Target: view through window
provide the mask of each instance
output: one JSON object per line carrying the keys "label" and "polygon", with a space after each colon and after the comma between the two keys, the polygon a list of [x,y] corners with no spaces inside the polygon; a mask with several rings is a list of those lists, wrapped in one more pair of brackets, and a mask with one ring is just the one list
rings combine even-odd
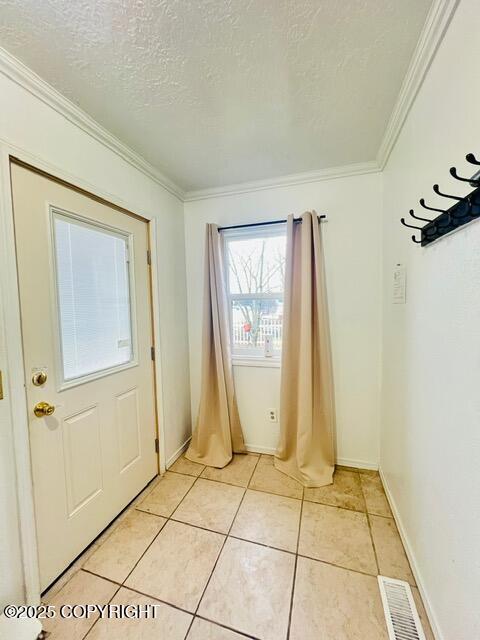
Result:
{"label": "view through window", "polygon": [[55,259],[60,331],[64,381],[69,381],[126,364],[133,360],[133,345],[129,272],[128,240],[126,236],[61,214],[54,214]]}
{"label": "view through window", "polygon": [[283,320],[283,303],[286,249],[286,226],[276,224],[225,232],[225,247],[227,267],[227,288],[229,304],[233,356],[279,358],[281,352]]}

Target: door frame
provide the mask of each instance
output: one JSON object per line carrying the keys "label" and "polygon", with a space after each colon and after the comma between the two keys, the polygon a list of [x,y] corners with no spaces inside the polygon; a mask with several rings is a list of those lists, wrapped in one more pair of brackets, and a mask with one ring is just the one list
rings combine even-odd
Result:
{"label": "door frame", "polygon": [[11,176],[11,161],[16,159],[33,170],[116,209],[121,213],[143,219],[148,223],[148,240],[151,259],[150,279],[154,357],[155,407],[159,442],[158,465],[160,473],[165,473],[165,437],[163,405],[161,358],[161,339],[159,309],[158,276],[157,221],[151,214],[139,210],[136,206],[123,201],[75,176],[70,175],[58,167],[48,163],[26,151],[0,139],[0,319],[3,312],[6,349],[6,371],[4,377],[4,400],[9,404],[16,475],[16,495],[19,518],[20,542],[23,564],[24,586],[26,605],[38,605],[40,601],[40,586],[34,500],[30,454],[28,409],[26,393],[26,375],[24,363],[13,210],[13,194]]}

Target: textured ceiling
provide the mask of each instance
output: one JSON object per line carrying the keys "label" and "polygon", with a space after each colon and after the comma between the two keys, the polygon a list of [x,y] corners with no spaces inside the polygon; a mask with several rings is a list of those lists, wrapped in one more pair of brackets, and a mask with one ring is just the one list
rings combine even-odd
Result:
{"label": "textured ceiling", "polygon": [[374,159],[429,7],[430,0],[66,0],[0,0],[0,44],[183,188],[199,189],[314,170]]}

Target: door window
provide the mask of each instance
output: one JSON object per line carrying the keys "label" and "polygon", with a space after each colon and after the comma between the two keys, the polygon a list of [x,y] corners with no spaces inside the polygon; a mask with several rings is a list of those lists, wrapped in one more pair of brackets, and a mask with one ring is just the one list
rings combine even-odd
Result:
{"label": "door window", "polygon": [[86,377],[97,377],[101,374],[125,366],[134,361],[134,343],[132,325],[132,313],[129,236],[57,211],[53,211],[53,229],[61,364],[64,385]]}

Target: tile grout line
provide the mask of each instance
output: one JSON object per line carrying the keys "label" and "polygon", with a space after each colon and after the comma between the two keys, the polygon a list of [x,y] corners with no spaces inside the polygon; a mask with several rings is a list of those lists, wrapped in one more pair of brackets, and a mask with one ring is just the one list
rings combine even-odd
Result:
{"label": "tile grout line", "polygon": [[201,476],[196,476],[196,477],[189,474],[184,474],[180,472],[168,472],[171,473],[175,473],[173,474],[189,477],[195,477],[196,480],[201,480],[209,482],[219,483],[231,486],[242,488],[246,488],[245,485],[237,484],[236,484],[232,482],[227,482],[223,480],[219,480],[211,478],[204,477],[200,475]]}
{"label": "tile grout line", "polygon": [[[259,454],[257,462],[253,470],[247,485],[240,485],[227,482],[223,480],[215,480],[210,478],[204,477],[200,475],[195,478],[199,479],[206,480],[210,482],[217,482],[228,485],[232,486],[236,486],[242,488],[247,488],[248,490],[255,491],[262,493],[266,493],[270,495],[279,496],[296,500],[300,501],[304,498],[298,498],[291,495],[287,495],[270,491],[264,489],[260,489],[250,486],[252,480],[255,472],[259,463],[261,456],[267,454]],[[174,474],[190,477],[196,477],[191,474],[187,474],[182,472],[176,471],[167,471],[170,473],[176,473]]]}
{"label": "tile grout line", "polygon": [[[200,475],[196,479],[204,480],[210,482],[225,484],[229,486],[234,486],[264,493],[271,495],[275,495],[293,499],[298,500],[302,500],[302,498],[297,498],[293,496],[277,493],[263,489],[259,489],[250,486],[254,474],[258,465],[258,460],[253,469],[247,485],[235,484],[232,482],[227,482],[223,480],[219,480],[211,478],[204,477]],[[195,477],[188,474],[184,474],[180,472],[171,472],[177,475],[181,475],[189,477]]]}
{"label": "tile grout line", "polygon": [[98,577],[115,585],[119,587],[125,586],[122,583],[95,572],[89,569],[82,568],[79,570],[92,576]]}
{"label": "tile grout line", "polygon": [[380,575],[380,570],[377,552],[373,535],[371,524],[370,517],[368,513],[366,513],[368,527],[371,541],[375,559],[375,561],[377,569],[377,575]]}
{"label": "tile grout line", "polygon": [[362,481],[361,482],[360,474],[358,474],[361,488],[362,494],[364,498],[366,507],[366,514],[367,524],[369,531],[370,538],[373,550],[377,571],[377,575],[380,575],[380,569],[378,559],[377,552],[371,526],[370,515],[368,509],[366,497]]}
{"label": "tile grout line", "polygon": [[[130,589],[124,584],[128,579],[139,563],[153,544],[164,528],[171,517],[166,518],[163,516],[157,516],[157,514],[151,514],[165,519],[164,523],[152,540],[147,546],[139,558],[110,599],[107,604],[111,602],[115,595],[119,592],[121,588]],[[174,510],[175,511],[196,483],[199,477],[197,477],[187,491],[177,506]],[[99,617],[90,628],[85,636],[83,636],[83,640],[84,640],[88,634],[98,621]],[[80,566],[80,570],[93,575],[98,575],[90,571],[84,569]],[[117,585],[120,584],[102,576],[97,576]],[[132,510],[137,510],[136,506],[132,505]],[[151,492],[150,492],[143,498],[146,499]],[[145,596],[150,597],[153,597],[146,594],[141,594]],[[150,512],[141,511],[145,514]],[[158,482],[153,489],[157,486]]]}
{"label": "tile grout line", "polygon": [[[414,585],[411,584],[410,580],[404,580],[412,587],[419,588],[414,577],[408,557],[406,555],[405,548],[399,535],[396,521],[393,516],[393,512],[389,503],[381,477],[379,476],[381,488],[385,496],[388,508],[390,511],[390,516],[386,516],[381,514],[367,512],[368,523],[377,566],[378,575],[382,575],[380,569],[375,541],[372,528],[372,517],[381,518],[392,521],[403,551],[404,552],[409,570],[414,579]],[[362,492],[363,490],[363,483],[362,485]]]}
{"label": "tile grout line", "polygon": [[287,549],[282,548],[271,545],[239,536],[240,535],[229,534],[229,537],[236,540],[252,543],[262,547],[285,553],[296,556],[296,551],[291,551]]}
{"label": "tile grout line", "polygon": [[[369,577],[376,577],[377,574],[370,573],[351,568],[346,566],[333,563],[326,560],[311,556],[302,553],[298,553],[275,547],[258,542],[236,536],[230,534],[228,537],[244,542],[245,542],[291,555],[310,560],[346,571]],[[80,571],[90,574],[129,590],[134,591],[146,596],[157,600],[191,614],[192,612],[182,608],[177,605],[167,602],[156,596],[140,591],[136,588],[131,587],[88,569],[82,567]],[[203,528],[201,530],[210,531],[227,537],[226,534],[219,534],[216,532]],[[195,528],[201,528],[194,525],[180,523]]]}
{"label": "tile grout line", "polygon": [[213,529],[193,523],[179,520],[171,516],[169,517],[141,510],[142,509],[137,509],[137,511],[150,515],[153,517],[160,518],[164,519],[166,522],[162,528],[162,530],[169,520],[170,521],[180,524],[186,525],[198,529],[226,536],[228,532]]}
{"label": "tile grout line", "polygon": [[[82,636],[82,640],[85,640],[92,630],[101,619],[100,613],[99,615],[88,630],[86,634]],[[110,604],[114,598],[119,592],[122,587],[117,583],[115,583],[118,587],[113,594],[106,604]]]}
{"label": "tile grout line", "polygon": [[293,613],[293,608],[295,588],[297,569],[298,563],[300,538],[304,503],[305,487],[302,486],[302,496],[300,513],[295,556],[294,569],[293,573],[291,594],[290,601],[288,621],[287,628],[286,640],[290,639],[292,617]]}
{"label": "tile grout line", "polygon": [[[119,585],[119,587],[128,590],[145,597],[153,600],[167,606],[192,616],[194,615],[192,612],[177,605],[173,604],[158,597],[153,596],[138,589],[133,587],[129,587],[124,585]],[[96,574],[89,572],[96,576],[101,577]],[[114,582],[114,584],[119,584],[117,583]]]}
{"label": "tile grout line", "polygon": [[248,490],[253,491],[260,493],[265,493],[268,495],[277,496],[291,499],[299,501],[299,502],[302,501],[302,498],[297,498],[290,495],[287,495],[264,490],[265,489],[260,489],[253,487],[252,488],[250,485],[246,487]]}
{"label": "tile grout line", "polygon": [[[324,503],[316,503],[304,498],[305,490],[302,485],[302,498],[294,498],[257,489],[251,489],[250,485],[261,456],[259,455],[248,482],[247,486],[232,485],[224,482],[201,477],[201,475],[195,477],[190,475],[179,472],[172,472],[185,477],[191,477],[195,478],[191,486],[182,498],[170,516],[158,514],[143,510],[138,507],[133,507],[134,509],[153,516],[167,520],[158,533],[155,538],[160,534],[168,521],[172,521],[189,526],[236,539],[248,542],[283,552],[303,557],[332,566],[355,572],[360,574],[369,576],[374,575],[368,573],[346,567],[317,558],[298,553],[298,549],[300,533],[301,517],[303,510],[303,503],[308,502],[312,504],[319,504],[336,509],[345,510],[368,515],[366,511],[362,512]],[[236,536],[230,533],[239,510],[245,496],[247,489],[274,496],[294,499],[302,502],[297,541],[297,551],[293,552],[269,545]],[[199,479],[202,479],[232,486],[238,486],[244,490],[244,494],[227,533],[217,531],[188,522],[177,520],[173,517],[178,508]],[[134,567],[135,568],[155,539],[154,539],[144,552]],[[125,579],[126,582],[133,569]],[[363,488],[361,485],[362,494],[363,496]],[[361,473],[356,472],[358,476]]]}
{"label": "tile grout line", "polygon": [[[198,479],[196,478],[173,511],[168,517],[155,514],[151,514],[165,519],[165,522],[161,528],[150,543],[145,549],[139,558],[125,578],[122,583],[123,586],[131,575],[145,555],[150,548],[163,530],[170,519],[174,512],[192,489]],[[142,511],[145,513],[150,513],[148,512]]]}
{"label": "tile grout line", "polygon": [[351,568],[344,565],[335,564],[335,563],[303,554],[298,554],[298,557],[310,560],[339,569],[350,572],[365,576],[373,577],[377,577],[377,574],[370,573],[356,569]]}
{"label": "tile grout line", "polygon": [[[114,584],[118,587],[106,604],[110,604],[114,598],[122,588],[126,589],[145,597],[154,600],[160,604],[173,608],[192,617],[184,639],[186,639],[193,623],[196,617],[236,633],[240,633],[236,629],[210,619],[204,616],[197,615],[186,609],[184,609],[176,605],[133,588],[125,586],[88,570],[82,569],[85,572],[108,581]],[[98,623],[101,618],[99,615],[82,639],[85,640],[92,630],[94,626]],[[261,640],[260,638],[246,634],[243,634],[250,640]]]}
{"label": "tile grout line", "polygon": [[[212,620],[203,615],[196,614],[192,622],[192,627],[194,620],[197,618],[209,622],[215,626],[218,626],[227,630],[231,631],[237,635],[240,634],[241,638],[245,637],[249,640],[262,640],[260,637],[251,635],[222,623]],[[188,635],[185,637],[188,638]]]}
{"label": "tile grout line", "polygon": [[311,504],[319,504],[323,506],[327,506],[340,509],[354,513],[366,513],[366,511],[364,511],[347,507],[336,505],[331,504],[331,503],[315,501],[307,498],[304,501]]}
{"label": "tile grout line", "polygon": [[[262,640],[256,636],[249,635],[249,634],[209,618],[200,614],[196,614],[189,610],[183,608],[170,602],[144,592],[139,590],[139,589],[124,585],[109,578],[107,578],[90,570],[84,569],[80,570],[84,572],[104,580],[113,584],[118,587],[118,588],[110,599],[109,604],[115,596],[122,588],[155,601],[161,604],[186,614],[193,617],[187,632],[188,633],[196,617],[209,622],[213,624],[243,635],[252,640]],[[94,625],[93,624],[86,634],[90,633],[90,632]],[[101,618],[97,618],[96,623]],[[85,635],[82,640],[86,637]]]}
{"label": "tile grout line", "polygon": [[[116,517],[98,537],[90,543],[88,547],[82,552],[72,564],[79,564],[83,555],[89,554],[85,561],[98,550],[90,548],[98,544],[99,549],[117,529],[128,514],[132,512],[137,511],[168,520],[172,517],[142,509],[138,506],[154,491],[159,484],[159,482],[166,474],[157,474],[121,512]],[[311,501],[304,497],[304,491],[302,486],[302,498],[297,498],[293,496],[277,493],[263,489],[258,489],[250,486],[257,467],[262,457],[273,457],[266,454],[251,454],[256,457],[257,461],[246,487],[249,490],[267,494],[277,496],[299,500],[303,499],[309,502],[365,513],[369,510],[360,511],[326,503]],[[208,478],[201,478],[206,466],[202,464],[203,468],[201,472],[197,475],[167,469],[166,472],[190,478],[193,478],[193,483],[174,510],[175,511],[199,478],[214,482],[245,488],[243,485],[233,485],[222,480],[212,480]],[[362,475],[362,471],[357,469],[338,467],[341,469],[353,472],[360,476]],[[48,592],[52,590],[68,570],[68,569],[49,587]],[[65,584],[83,567],[79,566],[66,581]],[[377,513],[372,515],[388,519],[395,519],[391,516],[386,516]],[[65,585],[63,585],[54,593],[58,593]],[[363,495],[363,487],[360,481],[362,492]],[[104,540],[101,539],[105,536]]]}
{"label": "tile grout line", "polygon": [[[80,565],[83,556],[87,556],[82,560],[84,565],[95,552],[107,542],[110,537],[116,532],[128,515],[136,510],[136,505],[145,499],[151,493],[158,483],[159,476],[155,475],[147,484],[117,515],[105,528],[76,558],[56,579],[47,589],[42,596],[42,601],[48,595],[49,598],[55,597],[72,578],[84,567]],[[61,583],[69,571],[73,573],[66,579],[63,584],[56,589],[57,584]],[[142,496],[143,492],[146,495]],[[81,566],[76,567],[77,564]]]}
{"label": "tile grout line", "polygon": [[[109,601],[109,603],[122,587],[134,591],[137,591],[124,584],[128,579],[165,527],[167,522],[171,521],[225,536],[224,541],[206,585],[198,604],[195,613],[182,609],[170,603],[165,602],[147,594],[141,592],[137,592],[147,597],[150,597],[187,613],[193,616],[192,623],[209,582],[224,546],[229,533],[218,532],[192,524],[183,522],[176,520],[172,517],[181,504],[197,482],[201,477],[200,475],[195,477],[187,474],[182,474],[178,472],[171,472],[186,477],[194,477],[194,481],[169,516],[165,516],[140,509],[136,505],[141,503],[152,493],[159,483],[157,481],[148,493],[138,503],[130,505],[124,509],[125,514],[129,512],[129,506],[131,511],[139,511],[165,520],[163,525],[145,549],[125,578],[121,583],[115,581],[111,579],[84,568],[81,566],[78,570],[96,576],[118,586],[118,588]],[[236,511],[228,531],[230,531],[242,503],[252,476],[258,464],[260,458],[260,454],[257,459],[246,487],[238,487],[244,490],[242,498]],[[104,542],[106,542],[110,536],[115,531],[116,527],[107,537]],[[147,485],[140,493],[148,489]],[[205,478],[202,478],[214,482],[219,482]],[[90,631],[94,625],[87,631],[87,635]],[[154,477],[149,484],[154,482]],[[223,484],[230,484],[223,482],[219,481]],[[237,485],[228,485],[231,486],[239,486]],[[161,475],[157,476],[161,479]],[[94,624],[99,620],[97,619]]]}
{"label": "tile grout line", "polygon": [[391,520],[395,521],[395,519],[393,517],[371,512],[368,511],[364,512],[371,516],[382,518],[386,520]]}
{"label": "tile grout line", "polygon": [[[241,486],[219,480],[204,478],[200,474],[196,476],[175,471],[168,471],[171,473],[194,479],[191,485],[169,517],[154,513],[139,508],[142,502],[155,490],[159,483],[154,477],[140,493],[147,491],[146,495],[140,500],[136,497],[124,511],[125,513],[137,511],[166,520],[161,528],[136,562],[123,581],[119,583],[80,566],[80,570],[110,582],[118,587],[108,602],[111,602],[122,587],[191,615],[192,618],[185,637],[189,634],[195,618],[197,617],[239,633],[245,633],[198,614],[200,606],[228,538],[240,540],[296,556],[292,584],[287,633],[287,640],[289,640],[290,633],[298,558],[303,557],[332,566],[364,575],[373,575],[308,556],[299,553],[299,546],[304,503],[321,504],[339,509],[345,508],[323,503],[316,503],[305,498],[305,491],[302,486],[302,498],[294,498],[280,494],[251,488],[251,483],[260,461],[261,455],[258,455],[246,486]],[[194,613],[183,609],[175,605],[126,586],[125,583],[163,530],[168,521],[172,521],[225,536],[223,543]],[[296,548],[295,552],[239,537],[230,533],[248,490],[256,491],[270,495],[300,500],[301,505]],[[215,531],[211,529],[190,523],[177,520],[173,517],[175,513],[195,485],[198,479],[206,480],[230,486],[236,486],[243,489],[243,494],[227,533]],[[347,508],[345,510],[366,514],[367,520],[378,572],[379,572],[378,559],[371,529],[370,516],[367,506],[365,512]],[[83,638],[87,636],[101,618],[98,617]],[[361,487],[362,494],[366,503],[364,491],[359,472],[357,471]],[[105,543],[117,527],[112,531],[101,544],[99,548]],[[393,519],[387,516],[380,516],[386,519]],[[255,640],[255,636],[246,635]],[[150,489],[149,484],[155,484]],[[156,476],[161,480],[162,476]]]}
{"label": "tile grout line", "polygon": [[230,533],[233,527],[233,525],[245,498],[251,478],[257,467],[260,456],[258,456],[257,460],[247,484],[244,488],[244,492],[235,513],[228,530],[225,536],[225,539],[214,566],[211,572],[208,580],[198,604],[196,609],[195,614],[197,613],[206,590],[209,584],[218,561],[228,538],[231,537]]}
{"label": "tile grout line", "polygon": [[227,533],[225,536],[222,546],[219,552],[211,571],[209,577],[200,597],[193,617],[188,629],[185,637],[187,638],[199,609],[204,596],[212,578],[214,572],[222,553],[226,543],[230,535],[229,535],[239,511],[243,502],[248,489],[248,487],[259,462],[260,456],[258,456],[256,462],[246,486],[244,488],[244,492],[238,506]]}

